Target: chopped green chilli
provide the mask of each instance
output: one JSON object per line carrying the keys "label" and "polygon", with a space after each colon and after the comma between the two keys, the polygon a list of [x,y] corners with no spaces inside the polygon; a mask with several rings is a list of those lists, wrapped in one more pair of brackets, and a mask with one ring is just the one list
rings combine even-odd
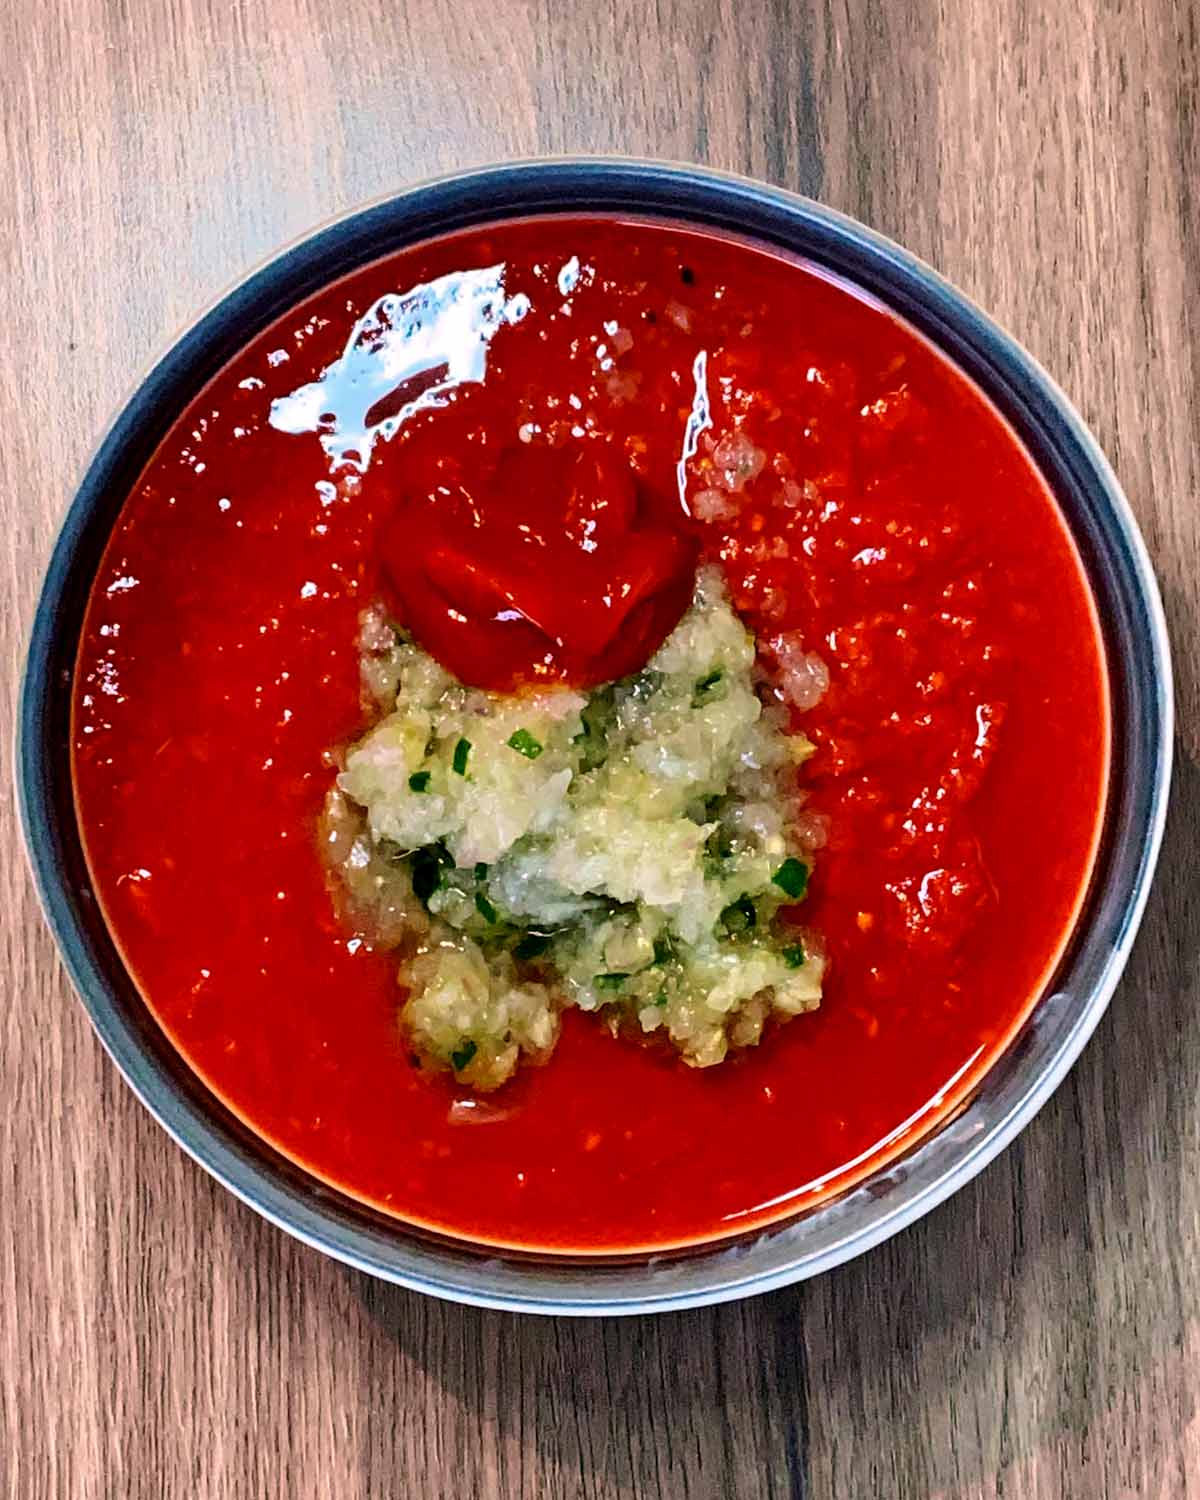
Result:
{"label": "chopped green chilli", "polygon": [[721,912],[721,920],[729,933],[743,933],[751,930],[757,925],[757,913],[753,900],[744,895]]}
{"label": "chopped green chilli", "polygon": [[443,869],[446,859],[444,852],[437,845],[416,850],[411,857],[411,881],[414,894],[426,904],[443,883]]}
{"label": "chopped green chilli", "polygon": [[472,1061],[478,1052],[478,1045],[473,1039],[466,1039],[461,1046],[452,1052],[450,1056],[451,1065],[456,1072],[463,1071]]}
{"label": "chopped green chilli", "polygon": [[789,969],[799,969],[806,961],[806,953],[804,947],[799,943],[782,949],[781,955]]}
{"label": "chopped green chilli", "polygon": [[808,867],[802,861],[790,856],[773,874],[772,881],[789,897],[798,900],[806,894],[808,881]]}
{"label": "chopped green chilli", "polygon": [[702,706],[713,696],[716,689],[722,681],[724,676],[724,670],[719,668],[710,672],[695,682],[692,698],[692,703],[694,707]]}
{"label": "chopped green chilli", "polygon": [[547,951],[551,944],[551,937],[546,934],[528,933],[520,939],[513,949],[514,957],[520,960],[529,960],[539,957]]}
{"label": "chopped green chilli", "polygon": [[460,776],[466,776],[468,760],[472,746],[470,741],[464,738],[459,738],[453,751],[452,766],[453,771]]}
{"label": "chopped green chilli", "polygon": [[509,738],[506,743],[511,748],[528,759],[535,760],[543,753],[544,746],[527,730],[519,727]]}
{"label": "chopped green chilli", "polygon": [[475,906],[480,915],[490,924],[495,924],[499,918],[495,908],[483,893],[479,892],[475,897]]}
{"label": "chopped green chilli", "polygon": [[431,773],[427,771],[419,771],[411,775],[408,780],[409,789],[417,794],[427,792],[431,778]]}

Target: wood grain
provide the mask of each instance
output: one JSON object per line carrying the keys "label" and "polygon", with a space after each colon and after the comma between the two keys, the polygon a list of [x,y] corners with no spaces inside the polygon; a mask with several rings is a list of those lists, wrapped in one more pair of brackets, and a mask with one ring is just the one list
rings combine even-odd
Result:
{"label": "wood grain", "polygon": [[814,1283],[739,1307],[625,1323],[536,1322],[436,1305],[343,1271],[272,1230],[211,1183],[148,1120],[106,1062],[66,984],[35,907],[11,809],[0,806],[0,1086],[0,1492],[13,1500],[310,1497],[584,1500],[783,1496],[1059,1500],[1200,1495],[1200,891],[1194,856],[1200,805],[1200,407],[1198,31],[1196,0],[817,0],[728,0],[395,0],[11,0],[0,8],[0,555],[11,600],[0,621],[0,672],[12,693],[40,568],[86,452],[117,402],[171,330],[253,260],[330,212],[430,172],[515,154],[607,149],[704,160],[798,186],[898,237],[974,294],[1050,366],[1099,433],[1127,486],[1161,575],[1177,652],[1181,721],[1174,810],[1158,884],[1130,973],[1083,1061],[1019,1143],[953,1201],[878,1252]]}

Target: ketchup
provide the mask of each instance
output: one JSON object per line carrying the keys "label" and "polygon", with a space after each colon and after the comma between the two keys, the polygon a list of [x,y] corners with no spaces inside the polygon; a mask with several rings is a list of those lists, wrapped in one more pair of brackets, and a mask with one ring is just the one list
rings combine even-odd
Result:
{"label": "ketchup", "polygon": [[594,437],[558,445],[519,442],[503,451],[491,472],[478,481],[470,476],[402,496],[382,530],[380,545],[385,594],[394,613],[421,645],[462,681],[494,691],[511,691],[530,681],[564,681],[583,688],[624,676],[640,668],[679,621],[691,596],[698,541],[650,512],[641,486],[614,444]]}

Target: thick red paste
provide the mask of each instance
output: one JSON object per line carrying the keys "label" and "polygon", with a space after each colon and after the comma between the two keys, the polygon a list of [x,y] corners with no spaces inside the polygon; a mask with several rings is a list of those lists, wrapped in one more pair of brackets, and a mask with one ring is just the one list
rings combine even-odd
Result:
{"label": "thick red paste", "polygon": [[[422,489],[404,476],[380,539],[384,594],[393,612],[428,651],[465,682],[499,692],[560,680],[582,688],[614,680],[640,669],[678,621],[691,598],[697,542],[677,498],[663,517],[663,498],[646,495],[617,445],[605,438],[567,436],[560,445],[517,439],[472,477],[460,471],[482,466],[473,450],[453,464],[454,478],[440,471]],[[443,454],[434,459],[439,471],[449,466]]]}
{"label": "thick red paste", "polygon": [[[129,496],[97,578],[80,649],[73,745],[77,802],[95,887],[130,969],[179,1050],[238,1114],[313,1173],[404,1218],[483,1241],[595,1251],[667,1245],[741,1230],[815,1202],[909,1145],[964,1097],[1028,1013],[1072,929],[1094,858],[1109,762],[1106,678],[1093,605],[1063,519],[1012,433],[968,382],[891,314],[811,269],[726,239],[655,224],[557,218],[505,225],[422,246],[371,266],[309,300],[248,346],[191,405]],[[822,1009],[770,1032],[760,1047],[706,1072],[611,1037],[594,1018],[569,1012],[556,1054],[473,1109],[449,1079],[413,1068],[398,1030],[395,963],[339,926],[315,845],[315,822],[331,776],[325,752],[362,730],[355,622],[368,601],[389,596],[428,645],[475,679],[503,685],[528,678],[539,654],[548,675],[586,679],[635,666],[683,603],[670,589],[698,549],[723,563],[735,602],[777,667],[824,661],[829,690],[801,722],[819,749],[807,766],[810,816],[829,821],[803,920],[823,932],[831,959]],[[482,381],[463,382],[375,447],[365,468],[331,469],[317,434],[271,427],[270,402],[320,377],[375,299],[456,271],[502,263],[505,295],[528,297],[528,311],[494,330]],[[679,484],[679,460],[702,352],[711,411]],[[641,614],[596,625],[594,591],[633,579]],[[573,522],[555,531],[552,497],[586,492]],[[531,515],[551,550],[525,568]]]}

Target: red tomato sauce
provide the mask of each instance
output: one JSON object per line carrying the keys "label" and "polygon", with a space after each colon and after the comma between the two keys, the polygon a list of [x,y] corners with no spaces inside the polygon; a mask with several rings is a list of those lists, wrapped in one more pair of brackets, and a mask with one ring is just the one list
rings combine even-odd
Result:
{"label": "red tomato sauce", "polygon": [[[73,741],[77,806],[95,888],[130,971],[181,1054],[242,1119],[314,1174],[404,1219],[487,1243],[596,1252],[677,1244],[741,1231],[820,1201],[910,1145],[960,1103],[1028,1015],[1070,935],[1094,860],[1109,768],[1107,680],[1093,603],[1066,526],[1022,447],[975,388],[896,317],[813,269],[737,242],[665,225],[557,218],[508,224],[426,244],[370,266],[316,295],[252,342],[192,403],[130,494],[98,574],[79,650]],[[823,933],[830,960],[821,1010],[769,1031],[762,1045],[707,1071],[611,1037],[595,1017],[568,1012],[556,1053],[474,1107],[448,1077],[413,1067],[397,1023],[396,963],[340,926],[316,847],[316,820],[332,774],[326,752],[363,731],[355,637],[360,610],[382,594],[442,658],[492,686],[538,675],[590,680],[638,665],[684,605],[677,586],[697,553],[721,561],[736,604],[776,667],[823,661],[828,691],[798,722],[815,742],[803,815],[828,825],[802,918]],[[460,270],[502,263],[505,297],[528,297],[527,311],[493,330],[483,379],[460,382],[335,476],[317,434],[271,426],[271,403],[318,379],[376,299]],[[701,351],[711,419],[679,476]],[[595,595],[625,582],[634,602],[614,622],[595,622]],[[518,523],[538,529],[548,550],[533,559]],[[553,443],[577,459],[544,458]]]}

